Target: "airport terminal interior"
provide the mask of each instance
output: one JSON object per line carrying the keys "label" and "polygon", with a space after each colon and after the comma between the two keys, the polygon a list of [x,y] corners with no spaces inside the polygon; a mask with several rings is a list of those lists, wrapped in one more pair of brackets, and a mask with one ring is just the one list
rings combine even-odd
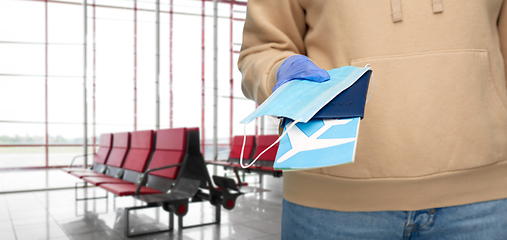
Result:
{"label": "airport terminal interior", "polygon": [[[280,239],[281,225],[283,172],[273,168],[277,145],[268,149],[277,139],[278,119],[269,117],[259,118],[245,126],[239,122],[258,107],[253,101],[244,97],[241,88],[241,74],[237,67],[246,12],[246,0],[0,0],[0,240],[48,239],[52,240],[75,239],[84,240],[107,239]],[[247,163],[266,151],[249,169],[242,168],[240,159]]]}

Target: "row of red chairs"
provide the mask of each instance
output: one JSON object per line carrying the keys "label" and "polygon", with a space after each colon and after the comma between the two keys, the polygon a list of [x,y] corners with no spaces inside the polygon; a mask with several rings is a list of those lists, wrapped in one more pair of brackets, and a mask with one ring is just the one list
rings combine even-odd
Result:
{"label": "row of red chairs", "polygon": [[[91,169],[77,169],[69,168],[61,169],[87,182],[105,189],[119,196],[134,195],[138,183],[142,174],[148,169],[152,169],[168,165],[180,164],[186,151],[186,128],[180,128],[176,129],[167,129],[157,131],[156,144],[154,148],[154,130],[108,134],[101,134],[99,148],[93,159],[93,164]],[[151,172],[148,177],[148,184],[154,187],[142,186],[140,190],[140,194],[144,194],[163,193],[170,189],[176,178],[179,170],[179,165],[178,167]],[[196,131],[198,129],[187,129]]]}
{"label": "row of red chairs", "polygon": [[[263,174],[270,174],[276,177],[282,177],[282,171],[273,169],[274,160],[275,161],[279,143],[276,144],[265,152],[260,157],[258,156],[278,139],[279,135],[260,135],[256,136],[250,135],[245,136],[234,136],[232,147],[227,160],[213,161],[207,161],[208,164],[220,165],[227,169],[233,169],[237,177],[237,182],[243,185],[248,185],[245,183],[241,183],[239,176],[237,175],[237,171],[252,172]],[[247,165],[256,158],[259,157],[258,160],[251,166],[247,168],[242,168],[240,164],[240,159],[244,138],[245,140],[245,146],[243,150],[243,165]]]}
{"label": "row of red chairs", "polygon": [[173,213],[180,217],[178,222],[180,229],[190,227],[206,225],[183,226],[183,216],[187,214],[189,202],[197,202],[206,200],[216,207],[215,220],[212,224],[220,223],[220,210],[221,206],[229,210],[234,208],[236,199],[241,193],[232,179],[216,176],[211,180],[203,157],[200,151],[199,130],[195,128],[176,128],[153,131],[139,131],[128,133],[102,134],[98,151],[94,154],[92,167],[88,169],[78,169],[70,167],[63,170],[89,183],[99,187],[118,196],[131,196],[146,203],[146,206],[125,208],[126,224],[125,229],[127,237],[137,235],[130,230],[128,218],[131,210],[160,206],[170,213],[170,225],[168,231],[173,230]]}

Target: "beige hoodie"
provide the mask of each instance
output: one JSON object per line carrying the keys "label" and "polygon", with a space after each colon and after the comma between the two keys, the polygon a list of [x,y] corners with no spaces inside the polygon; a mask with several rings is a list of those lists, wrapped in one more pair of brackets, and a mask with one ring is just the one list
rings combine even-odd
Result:
{"label": "beige hoodie", "polygon": [[269,96],[275,83],[278,67],[288,57],[295,54],[305,54],[320,67],[328,70],[348,65],[361,67],[371,64],[375,79],[373,93],[366,107],[365,117],[361,122],[355,162],[351,164],[320,169],[284,173],[284,196],[288,201],[309,207],[346,211],[412,210],[458,205],[503,198],[507,198],[507,93],[504,64],[507,53],[507,4],[500,0],[445,0],[425,0],[413,1],[387,0],[249,0],[242,49],[238,64],[243,76],[243,90],[246,96],[260,104]]}

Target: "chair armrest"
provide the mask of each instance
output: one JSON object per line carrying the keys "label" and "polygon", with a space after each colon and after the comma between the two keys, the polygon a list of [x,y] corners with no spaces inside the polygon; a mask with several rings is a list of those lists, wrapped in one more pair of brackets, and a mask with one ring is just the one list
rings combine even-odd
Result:
{"label": "chair armrest", "polygon": [[73,163],[75,160],[76,159],[79,157],[83,157],[91,155],[96,155],[96,153],[89,153],[91,154],[79,155],[75,156],[72,160],[69,166],[69,168],[72,168]]}
{"label": "chair armrest", "polygon": [[166,169],[175,167],[183,165],[181,164],[173,164],[175,165],[170,165],[161,167],[148,170],[142,174],[141,179],[138,183],[138,186],[136,190],[134,195],[138,196],[141,188],[147,180],[148,174],[151,172]]}

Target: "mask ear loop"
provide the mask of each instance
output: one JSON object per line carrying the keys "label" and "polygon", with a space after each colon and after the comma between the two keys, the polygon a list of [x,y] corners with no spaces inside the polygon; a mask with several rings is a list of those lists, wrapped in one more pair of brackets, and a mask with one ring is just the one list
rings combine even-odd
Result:
{"label": "mask ear loop", "polygon": [[298,119],[290,124],[286,131],[283,132],[276,141],[258,155],[252,162],[245,166],[243,163],[244,147],[245,149],[246,139],[246,125],[248,124],[244,124],[244,135],[241,153],[240,156],[240,166],[243,168],[248,168],[254,164],[264,153],[270,149],[280,141],[283,136],[293,127],[300,121]]}
{"label": "mask ear loop", "polygon": [[[371,87],[369,92],[368,97],[366,101],[367,104],[372,94],[374,87],[374,74],[372,70],[371,81]],[[366,68],[370,68],[371,71],[371,67],[370,64],[368,64],[364,67]]]}

